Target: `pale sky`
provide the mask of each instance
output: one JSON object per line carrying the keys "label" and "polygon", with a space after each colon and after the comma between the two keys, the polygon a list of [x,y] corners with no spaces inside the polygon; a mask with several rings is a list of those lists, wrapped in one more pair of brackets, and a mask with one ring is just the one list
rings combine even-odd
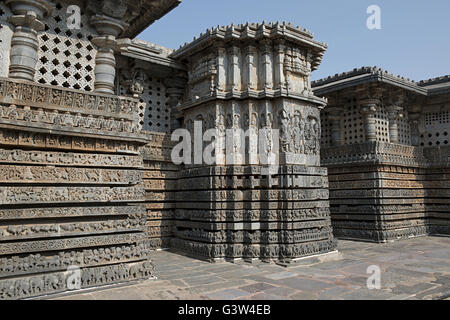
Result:
{"label": "pale sky", "polygon": [[[138,38],[159,44],[171,48],[176,48],[213,26],[254,22],[286,21],[303,27],[313,32],[316,40],[327,43],[329,48],[319,69],[313,73],[312,78],[317,79],[363,66],[378,66],[416,81],[450,74],[450,0],[431,0],[427,1],[411,0],[255,0],[183,0],[180,6],[145,30]],[[381,30],[369,30],[365,24],[369,16],[366,12],[369,5],[378,5],[381,9]]]}

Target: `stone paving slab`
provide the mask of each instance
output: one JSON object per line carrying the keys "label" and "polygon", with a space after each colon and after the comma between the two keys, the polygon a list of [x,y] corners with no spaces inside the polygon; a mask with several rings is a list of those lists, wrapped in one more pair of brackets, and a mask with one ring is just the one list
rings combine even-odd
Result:
{"label": "stone paving slab", "polygon": [[[241,261],[211,263],[197,260],[169,251],[153,252],[152,257],[156,270],[156,280],[150,280],[123,287],[102,289],[55,298],[67,300],[123,300],[127,299],[144,300],[216,300],[308,300],[312,299],[333,300],[361,300],[450,299],[450,237],[422,237],[392,243],[378,244],[348,241],[339,241],[339,253],[334,260],[323,262],[316,257],[309,260],[303,260],[285,267],[280,265],[256,262],[248,263]],[[372,265],[378,265],[381,270],[381,288],[377,290],[368,290],[367,285],[367,268]]]}

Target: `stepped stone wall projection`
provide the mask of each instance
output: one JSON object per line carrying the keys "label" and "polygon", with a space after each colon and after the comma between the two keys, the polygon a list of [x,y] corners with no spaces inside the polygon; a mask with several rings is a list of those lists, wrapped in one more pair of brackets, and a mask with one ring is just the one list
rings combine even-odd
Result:
{"label": "stepped stone wall projection", "polygon": [[[222,258],[233,259],[237,258],[287,261],[304,256],[325,253],[335,250],[336,244],[332,234],[329,212],[327,170],[320,166],[320,111],[327,102],[313,95],[309,80],[311,72],[317,68],[326,49],[326,45],[315,41],[308,31],[296,28],[289,24],[268,24],[264,23],[214,28],[174,52],[172,57],[188,65],[188,82],[184,101],[179,108],[183,121],[183,127],[188,129],[194,138],[196,123],[200,123],[203,130],[213,129],[216,134],[215,165],[186,165],[180,169],[178,183],[175,237],[172,242],[173,247],[199,257],[210,259]],[[261,157],[261,153],[278,152],[279,145],[279,160],[275,168],[267,168]],[[241,129],[250,133],[244,152],[239,137],[232,136],[233,143],[227,144],[230,131],[236,133]],[[265,150],[258,152],[258,133],[266,138]],[[275,135],[273,128],[279,131],[279,135]]]}
{"label": "stepped stone wall projection", "polygon": [[334,234],[339,238],[358,239],[382,242],[430,234],[450,235],[450,183],[449,179],[450,161],[450,121],[448,115],[450,108],[450,80],[449,76],[417,83],[394,75],[375,67],[358,69],[315,82],[313,86],[315,94],[329,98],[329,105],[322,113],[322,164],[327,166],[329,171],[331,212]]}
{"label": "stepped stone wall projection", "polygon": [[[319,67],[327,45],[316,41],[310,32],[287,23],[245,24],[214,28],[176,50],[134,38],[180,4],[181,0],[5,0],[0,2],[0,300],[36,297],[151,278],[155,274],[150,257],[152,250],[169,249],[203,259],[260,259],[288,263],[298,258],[336,251],[335,237],[383,242],[423,235],[450,235],[450,75],[416,83],[377,68],[361,68],[311,83],[310,74]],[[172,136],[179,129],[190,132],[193,160],[208,149],[214,161],[173,161],[179,144]],[[197,141],[198,131],[214,133],[212,141]],[[79,27],[72,17],[79,13]]]}

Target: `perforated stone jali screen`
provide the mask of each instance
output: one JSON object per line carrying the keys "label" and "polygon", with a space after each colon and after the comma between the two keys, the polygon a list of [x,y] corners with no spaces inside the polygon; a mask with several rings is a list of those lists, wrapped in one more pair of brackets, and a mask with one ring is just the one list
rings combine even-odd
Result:
{"label": "perforated stone jali screen", "polygon": [[421,133],[420,140],[422,146],[430,147],[431,146],[448,146],[450,143],[450,111],[444,111],[442,112],[438,112],[426,113],[424,117],[425,123],[425,132]]}
{"label": "perforated stone jali screen", "polygon": [[96,47],[90,42],[97,33],[89,25],[87,16],[82,10],[81,15],[81,30],[69,29],[67,21],[70,15],[66,12],[69,5],[65,3],[56,3],[56,8],[51,17],[46,22],[46,31],[39,34],[39,57],[36,70],[35,81],[40,83],[87,91],[93,91],[95,78],[94,71],[95,65]]}

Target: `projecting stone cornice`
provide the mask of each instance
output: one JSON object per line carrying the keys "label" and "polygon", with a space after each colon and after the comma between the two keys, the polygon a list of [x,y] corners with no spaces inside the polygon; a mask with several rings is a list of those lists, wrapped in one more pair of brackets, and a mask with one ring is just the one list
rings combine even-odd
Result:
{"label": "projecting stone cornice", "polygon": [[193,42],[187,43],[174,52],[171,57],[175,59],[185,59],[211,46],[215,45],[225,44],[231,42],[235,43],[247,41],[259,41],[267,39],[272,40],[290,41],[297,45],[305,47],[312,51],[313,55],[312,68],[314,71],[320,65],[323,55],[327,48],[326,44],[314,40],[312,33],[307,30],[285,22],[269,23],[264,22],[262,23],[249,23],[237,25],[225,26],[219,26],[208,30],[198,38],[194,38]]}
{"label": "projecting stone cornice", "polygon": [[329,93],[356,86],[371,83],[376,83],[376,82],[388,84],[417,94],[425,96],[429,93],[427,89],[420,86],[415,82],[409,79],[391,74],[387,71],[377,67],[363,67],[361,68],[352,70],[352,71],[334,75],[320,80],[314,81],[312,83],[313,90],[315,94],[320,96],[329,94]]}
{"label": "projecting stone cornice", "polygon": [[136,39],[132,40],[128,39],[119,39],[117,42],[117,49],[121,55],[147,62],[176,69],[185,71],[187,66],[169,57],[173,50],[166,48],[160,46],[152,43]]}
{"label": "projecting stone cornice", "polygon": [[175,8],[181,3],[181,0],[128,0],[132,12],[135,14],[131,20],[126,22],[130,24],[128,29],[124,32],[123,37],[134,38],[157,20],[158,20],[167,14]]}
{"label": "projecting stone cornice", "polygon": [[429,95],[436,95],[450,93],[450,75],[445,75],[447,76],[443,76],[426,80],[421,81],[417,84],[420,86],[427,89],[429,93]]}

